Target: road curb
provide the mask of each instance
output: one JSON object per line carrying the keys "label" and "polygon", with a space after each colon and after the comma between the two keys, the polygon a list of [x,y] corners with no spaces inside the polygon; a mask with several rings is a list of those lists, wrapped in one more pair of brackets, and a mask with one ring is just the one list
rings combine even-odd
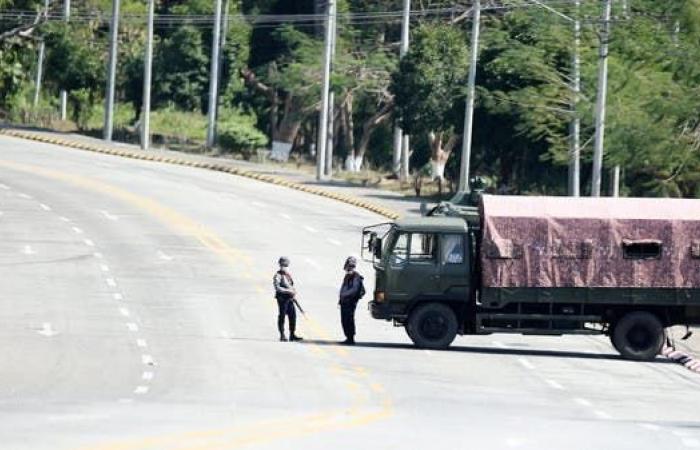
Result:
{"label": "road curb", "polygon": [[269,175],[215,163],[196,161],[181,158],[149,154],[130,150],[122,150],[105,146],[62,138],[58,138],[23,130],[5,129],[0,129],[0,135],[3,135],[57,145],[87,151],[121,157],[176,165],[187,166],[226,173],[284,187],[327,198],[367,210],[394,220],[399,218],[400,214],[395,211],[359,198],[295,182],[276,175]]}

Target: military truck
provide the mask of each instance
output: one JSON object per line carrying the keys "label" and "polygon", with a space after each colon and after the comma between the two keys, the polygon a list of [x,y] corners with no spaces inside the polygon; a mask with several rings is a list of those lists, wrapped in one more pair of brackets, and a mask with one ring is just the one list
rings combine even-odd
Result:
{"label": "military truck", "polygon": [[674,199],[536,197],[483,195],[467,206],[443,202],[427,215],[366,227],[363,231],[363,257],[373,262],[376,277],[374,297],[369,306],[372,318],[390,321],[404,328],[415,345],[422,348],[441,349],[448,347],[458,335],[474,335],[496,333],[515,333],[535,335],[602,334],[609,336],[613,346],[623,357],[635,360],[651,360],[661,351],[666,339],[666,328],[671,326],[700,324],[700,201]]}

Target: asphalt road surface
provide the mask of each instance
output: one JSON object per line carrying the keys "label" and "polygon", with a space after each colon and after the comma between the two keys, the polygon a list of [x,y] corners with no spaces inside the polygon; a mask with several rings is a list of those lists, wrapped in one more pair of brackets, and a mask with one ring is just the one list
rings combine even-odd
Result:
{"label": "asphalt road surface", "polygon": [[[646,364],[618,359],[604,337],[530,337],[503,335],[458,338],[451,351],[425,351],[412,348],[403,330],[370,318],[363,302],[358,309],[358,346],[350,348],[335,345],[342,338],[335,298],[345,257],[359,252],[360,228],[383,219],[365,211],[315,196],[216,172],[123,159],[0,136],[0,449],[319,449],[667,449],[700,448],[700,376],[663,359]],[[304,343],[279,343],[271,278],[281,254],[288,255],[308,318],[299,320]],[[372,268],[363,265],[368,291],[372,292]]]}

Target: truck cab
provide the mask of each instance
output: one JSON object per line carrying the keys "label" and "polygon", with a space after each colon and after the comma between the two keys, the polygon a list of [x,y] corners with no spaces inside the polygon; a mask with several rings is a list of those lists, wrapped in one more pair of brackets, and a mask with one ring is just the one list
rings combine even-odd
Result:
{"label": "truck cab", "polygon": [[[473,308],[475,282],[474,269],[476,258],[475,234],[463,218],[442,216],[401,219],[391,224],[383,224],[365,229],[366,247],[372,257],[376,275],[374,299],[369,305],[372,318],[392,321],[398,326],[405,326],[413,341],[427,347],[441,347],[449,345],[457,333],[465,333],[466,317]],[[421,319],[415,321],[416,313]]]}

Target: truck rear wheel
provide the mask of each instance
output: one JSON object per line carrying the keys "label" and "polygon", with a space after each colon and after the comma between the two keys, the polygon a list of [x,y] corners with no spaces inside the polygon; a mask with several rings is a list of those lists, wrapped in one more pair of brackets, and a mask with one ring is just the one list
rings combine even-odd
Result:
{"label": "truck rear wheel", "polygon": [[657,316],[648,312],[640,311],[625,314],[614,326],[611,338],[613,346],[624,358],[641,361],[649,361],[654,359],[660,352],[665,341],[665,329],[662,323]]}
{"label": "truck rear wheel", "polygon": [[457,319],[453,310],[447,306],[439,303],[430,303],[419,306],[410,316],[406,325],[407,333],[417,347],[431,349],[443,349],[449,347],[456,336],[458,327]]}

